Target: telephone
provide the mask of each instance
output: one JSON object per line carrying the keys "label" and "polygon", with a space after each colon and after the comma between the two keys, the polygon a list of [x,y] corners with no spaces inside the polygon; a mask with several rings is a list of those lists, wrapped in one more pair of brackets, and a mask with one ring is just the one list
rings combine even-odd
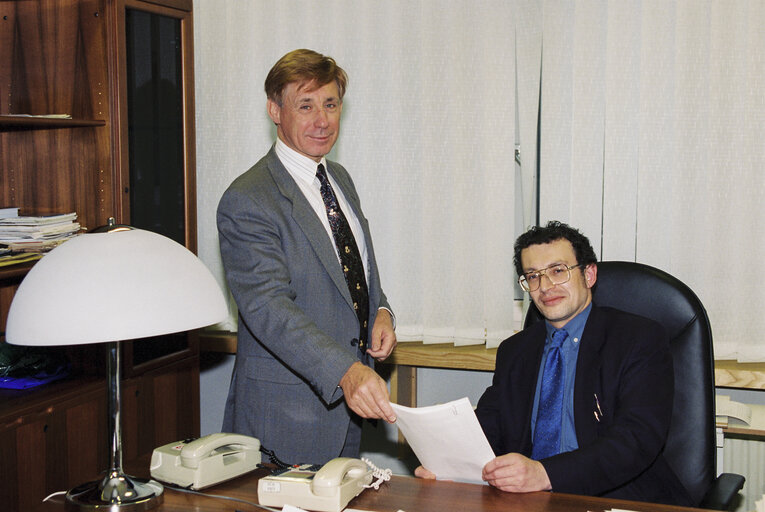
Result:
{"label": "telephone", "polygon": [[151,476],[158,480],[194,489],[201,489],[233,478],[247,472],[254,470],[261,461],[259,439],[237,434],[215,433],[196,439],[190,439],[179,441],[158,447],[153,452],[150,465]]}
{"label": "telephone", "polygon": [[322,466],[303,465],[282,470],[260,479],[258,483],[258,500],[261,505],[278,507],[282,507],[287,504],[309,510],[323,512],[339,512],[372,481],[373,472],[363,460],[342,457],[333,459]]}

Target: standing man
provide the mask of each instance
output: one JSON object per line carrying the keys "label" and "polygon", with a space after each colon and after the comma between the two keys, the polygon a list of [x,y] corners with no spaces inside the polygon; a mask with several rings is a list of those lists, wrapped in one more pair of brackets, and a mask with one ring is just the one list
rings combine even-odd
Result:
{"label": "standing man", "polygon": [[[497,457],[485,465],[482,477],[493,486],[508,492],[550,491],[692,506],[689,496],[662,454],[671,418],[674,386],[672,361],[667,337],[661,326],[648,319],[592,303],[592,290],[597,278],[596,256],[588,239],[577,230],[559,222],[550,222],[544,227],[534,227],[516,239],[514,261],[520,283],[546,321],[535,323],[502,343],[498,349],[493,382],[480,399],[475,413]],[[415,471],[421,477],[435,477],[422,466]]]}
{"label": "standing man", "polygon": [[338,136],[347,76],[332,58],[304,49],[285,54],[270,71],[265,82],[268,115],[277,127],[277,141],[265,156],[230,185],[218,205],[217,219],[222,258],[228,282],[239,310],[238,349],[222,429],[257,437],[263,446],[288,463],[323,463],[337,456],[358,457],[361,433],[361,418],[380,418],[392,423],[395,419],[385,382],[374,372],[372,359],[385,360],[396,345],[392,314],[381,286],[368,224],[351,178],[342,166],[326,159]]}

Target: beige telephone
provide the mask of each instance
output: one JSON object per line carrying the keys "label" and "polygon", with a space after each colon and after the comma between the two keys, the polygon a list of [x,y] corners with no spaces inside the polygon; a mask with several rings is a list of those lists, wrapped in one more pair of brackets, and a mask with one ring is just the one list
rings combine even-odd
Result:
{"label": "beige telephone", "polygon": [[290,505],[313,511],[326,512],[339,512],[372,481],[373,471],[362,460],[342,457],[331,460],[322,467],[307,465],[289,468],[260,479],[258,483],[258,500],[261,505],[279,507]]}
{"label": "beige telephone", "polygon": [[237,434],[217,433],[195,439],[179,441],[156,448],[153,452],[150,465],[151,476],[158,480],[194,489],[201,489],[228,480],[255,469],[261,460],[259,439]]}

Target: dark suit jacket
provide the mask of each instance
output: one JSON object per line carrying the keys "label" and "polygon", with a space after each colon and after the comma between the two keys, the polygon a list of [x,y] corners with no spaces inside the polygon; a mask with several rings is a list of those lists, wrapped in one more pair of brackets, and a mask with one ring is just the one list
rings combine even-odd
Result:
{"label": "dark suit jacket", "polygon": [[[579,449],[541,460],[551,481],[553,491],[674,504],[691,505],[691,500],[662,455],[671,417],[673,394],[673,367],[667,338],[661,326],[648,319],[613,309],[593,306],[585,326],[577,362],[574,393],[575,427]],[[539,322],[503,341],[498,350],[493,382],[480,399],[475,413],[497,456],[515,451],[529,457],[532,449],[531,417],[537,379],[546,333],[544,322]],[[595,415],[597,395],[603,415],[599,422]]]}
{"label": "dark suit jacket", "polygon": [[[350,422],[351,414],[344,401],[338,383],[351,364],[361,357],[353,341],[357,341],[360,328],[334,246],[320,220],[276,155],[273,146],[269,153],[230,185],[219,203],[217,219],[222,257],[228,283],[239,310],[238,349],[222,430],[253,436],[285,462],[323,463],[341,453],[349,429],[360,429],[360,422]],[[389,307],[381,288],[369,227],[351,178],[341,165],[327,161],[328,169],[360,221],[367,243],[369,274],[370,317],[368,322],[370,333],[379,306]]]}

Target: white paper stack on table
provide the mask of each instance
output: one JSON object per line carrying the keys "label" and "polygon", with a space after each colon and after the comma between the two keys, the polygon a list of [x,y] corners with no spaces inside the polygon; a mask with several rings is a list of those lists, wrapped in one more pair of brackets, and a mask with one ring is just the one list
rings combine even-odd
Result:
{"label": "white paper stack on table", "polygon": [[396,423],[423,467],[434,473],[439,480],[448,480],[477,483],[484,483],[481,477],[482,467],[496,456],[482,430],[469,400],[465,397],[448,403],[428,407],[411,408],[391,403],[397,417]]}

